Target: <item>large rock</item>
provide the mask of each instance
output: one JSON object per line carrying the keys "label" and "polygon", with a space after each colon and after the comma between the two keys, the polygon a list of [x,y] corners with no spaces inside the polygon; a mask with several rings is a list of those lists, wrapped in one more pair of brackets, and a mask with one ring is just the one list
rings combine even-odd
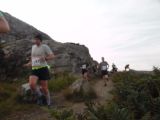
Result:
{"label": "large rock", "polygon": [[95,91],[92,86],[90,82],[86,80],[78,79],[80,80],[76,80],[64,93],[64,95],[68,100],[72,100],[78,102],[89,100],[95,99],[97,96]]}
{"label": "large rock", "polygon": [[80,90],[81,90],[83,86],[84,80],[80,79],[78,80],[76,80],[70,87],[70,89],[72,93],[77,92],[75,93],[80,92]]}
{"label": "large rock", "polygon": [[1,42],[0,47],[1,45],[0,56],[0,80],[2,80],[20,77],[25,73],[25,69],[21,66],[26,62],[26,59],[30,57],[31,48],[32,44],[32,39],[35,34],[40,33],[42,34],[45,40],[44,43],[48,44],[54,52],[56,56],[55,60],[51,61],[51,67],[53,67],[54,68],[56,72],[64,72],[62,71],[76,72],[74,73],[80,72],[80,65],[85,61],[89,62],[92,66],[93,60],[90,55],[89,52],[88,48],[87,48],[83,45],[81,45],[73,43],[61,43],[54,40],[46,34],[38,30],[32,26],[12,16],[7,13],[4,13],[5,16],[9,23],[12,31],[7,34],[0,34]]}

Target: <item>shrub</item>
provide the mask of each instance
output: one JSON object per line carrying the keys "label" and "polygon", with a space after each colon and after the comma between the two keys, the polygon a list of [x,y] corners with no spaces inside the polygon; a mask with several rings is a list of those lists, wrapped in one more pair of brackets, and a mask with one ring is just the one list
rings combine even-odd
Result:
{"label": "shrub", "polygon": [[120,108],[118,105],[114,104],[110,104],[102,105],[91,103],[86,103],[87,107],[86,114],[86,120],[133,120],[132,114],[131,114],[127,108]]}
{"label": "shrub", "polygon": [[86,119],[84,120],[159,120],[160,118],[160,74],[160,70],[156,68],[151,73],[147,72],[148,73],[128,72],[121,72],[117,73],[112,76],[112,81],[113,79],[115,89],[112,92],[113,96],[114,94],[114,99],[109,103],[105,105],[100,105],[92,103],[87,103],[87,109],[84,115]]}
{"label": "shrub", "polygon": [[31,105],[25,104],[27,105],[23,104],[19,104],[17,100],[18,94],[18,86],[16,82],[16,84],[14,83],[10,83],[10,84],[2,82],[0,84],[0,117],[1,119],[5,119],[7,117],[11,114],[17,111],[20,111],[31,110],[32,106],[31,108]]}
{"label": "shrub", "polygon": [[76,120],[76,119],[75,115],[74,115],[72,110],[63,109],[61,110],[52,109],[51,111],[50,109],[51,116],[52,116],[58,120]]}
{"label": "shrub", "polygon": [[130,72],[124,73],[119,73],[114,76],[112,78],[115,83],[114,97],[115,96],[116,96],[114,102],[120,106],[128,109],[134,113],[134,119],[138,120],[143,118],[144,120],[147,116],[150,117],[152,119],[159,116],[157,112],[155,111],[159,111],[159,108],[156,106],[159,106],[159,99],[158,99],[160,96],[160,82],[159,75],[158,73],[160,72],[159,69],[154,69],[153,72],[155,74],[142,74]]}
{"label": "shrub", "polygon": [[76,79],[76,77],[68,73],[63,73],[56,75],[56,78],[49,81],[49,87],[50,91],[57,92],[62,90],[63,89],[64,89],[73,83]]}

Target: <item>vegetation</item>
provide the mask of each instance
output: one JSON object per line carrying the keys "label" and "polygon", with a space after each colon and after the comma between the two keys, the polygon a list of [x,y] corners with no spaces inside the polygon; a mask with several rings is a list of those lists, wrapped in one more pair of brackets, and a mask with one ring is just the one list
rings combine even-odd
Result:
{"label": "vegetation", "polygon": [[12,113],[19,111],[21,111],[32,110],[33,106],[35,108],[37,107],[34,105],[30,105],[26,104],[28,105],[23,104],[23,105],[18,103],[17,98],[18,94],[18,90],[19,86],[18,88],[19,83],[9,83],[11,84],[2,82],[0,84],[0,118],[3,119]]}
{"label": "vegetation", "polygon": [[76,116],[74,114],[72,110],[63,109],[61,110],[52,109],[51,111],[50,109],[51,116],[52,116],[58,120],[76,120]]}
{"label": "vegetation", "polygon": [[50,80],[49,83],[49,88],[51,92],[56,92],[61,91],[61,90],[66,88],[72,84],[77,78],[71,74],[70,74],[66,72],[58,74],[57,74],[55,78],[55,79]]}
{"label": "vegetation", "polygon": [[[97,98],[97,96],[93,88],[89,85],[88,88],[85,88],[81,87],[79,91],[73,91],[69,88],[68,88],[63,92],[66,99],[74,102],[82,102],[91,101],[96,98]],[[89,90],[86,90],[87,89]]]}
{"label": "vegetation", "polygon": [[[74,119],[77,120],[160,120],[160,69],[154,67],[154,68],[153,72],[149,73],[131,72],[121,72],[114,75],[113,75],[112,79],[114,83],[115,88],[112,92],[114,96],[113,100],[109,102],[108,101],[105,105],[101,105],[97,103],[89,102],[86,103],[87,108],[85,112]],[[70,116],[74,116],[73,114],[71,115],[70,113]],[[63,119],[67,120],[67,118]],[[57,119],[60,120],[62,119]]]}
{"label": "vegetation", "polygon": [[[36,108],[39,109],[37,105],[31,104],[24,104],[23,102],[19,102],[21,101],[20,90],[20,86],[24,83],[26,83],[26,80],[21,80],[14,81],[4,82],[6,81],[0,82],[0,118],[3,119],[9,115],[13,113],[15,113],[19,111],[23,112],[24,111],[31,111]],[[52,91],[59,91],[67,87],[71,84],[76,80],[76,77],[67,73],[62,73],[58,75],[57,75],[55,79],[49,81],[49,87],[51,90]]]}
{"label": "vegetation", "polygon": [[160,120],[160,69],[158,68],[154,68],[153,73],[145,73],[127,72],[123,72],[115,74],[112,79],[113,79],[115,85],[115,89],[113,92],[114,98],[111,102],[106,104],[107,105],[99,105],[88,103],[87,105],[88,109],[84,115],[86,116],[86,120]]}
{"label": "vegetation", "polygon": [[[127,72],[119,72],[112,76],[112,81],[113,79],[115,89],[112,92],[113,96],[113,100],[109,101],[104,105],[96,103],[90,102],[90,99],[88,99],[86,104],[87,108],[84,113],[77,115],[76,116],[72,110],[64,109],[58,109],[60,110],[52,109],[50,111],[51,115],[58,120],[160,120],[160,69],[155,67],[154,68],[153,72],[149,73],[142,72],[133,72],[135,71]],[[14,82],[10,83],[0,82],[0,118],[3,119],[7,115],[15,112],[16,111],[25,111],[30,110],[37,107],[36,105],[22,104],[17,103],[18,89],[22,82]],[[66,88],[77,79],[73,76],[64,72],[63,74],[59,75],[53,80],[50,81],[49,88],[53,91],[59,91]],[[88,97],[83,94],[83,89],[79,94],[75,93],[74,96],[68,96],[70,99],[79,98],[83,99]]]}

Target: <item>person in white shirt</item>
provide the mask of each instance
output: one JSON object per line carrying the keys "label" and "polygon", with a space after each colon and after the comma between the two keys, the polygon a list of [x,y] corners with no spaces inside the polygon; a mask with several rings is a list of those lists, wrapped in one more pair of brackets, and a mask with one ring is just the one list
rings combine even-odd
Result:
{"label": "person in white shirt", "polygon": [[82,76],[84,80],[88,80],[88,70],[89,64],[86,62],[84,62],[81,67],[82,72]]}
{"label": "person in white shirt", "polygon": [[28,63],[24,65],[26,66],[30,66],[32,67],[32,71],[30,76],[29,78],[29,82],[31,89],[33,93],[34,94],[38,94],[38,96],[43,96],[39,94],[40,92],[36,90],[36,88],[38,81],[39,81],[42,93],[45,95],[47,104],[49,106],[51,105],[49,89],[48,88],[48,80],[50,79],[49,70],[48,66],[47,61],[52,60],[54,58],[54,54],[50,48],[49,49],[48,45],[42,43],[42,36],[43,35],[39,34],[34,37],[34,45],[32,47],[31,57],[31,61]]}

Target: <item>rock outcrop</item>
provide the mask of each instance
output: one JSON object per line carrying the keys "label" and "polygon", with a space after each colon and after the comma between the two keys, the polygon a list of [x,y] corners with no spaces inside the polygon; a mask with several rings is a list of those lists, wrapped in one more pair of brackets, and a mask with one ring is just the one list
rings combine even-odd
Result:
{"label": "rock outcrop", "polygon": [[54,40],[46,34],[38,30],[32,26],[14,17],[7,13],[3,13],[8,21],[11,28],[11,31],[7,34],[0,34],[1,47],[0,52],[0,80],[10,79],[14,79],[21,76],[25,73],[25,69],[22,67],[28,57],[30,57],[31,48],[32,44],[32,37],[38,33],[41,33],[44,39],[44,43],[48,44],[54,52],[56,56],[55,60],[51,61],[51,67],[53,67],[55,72],[61,72],[65,71],[72,72],[76,72],[74,73],[80,72],[80,65],[85,61],[87,61],[91,65],[93,64],[93,60],[90,55],[89,52],[88,48],[83,45],[81,45],[73,43],[61,43]]}

